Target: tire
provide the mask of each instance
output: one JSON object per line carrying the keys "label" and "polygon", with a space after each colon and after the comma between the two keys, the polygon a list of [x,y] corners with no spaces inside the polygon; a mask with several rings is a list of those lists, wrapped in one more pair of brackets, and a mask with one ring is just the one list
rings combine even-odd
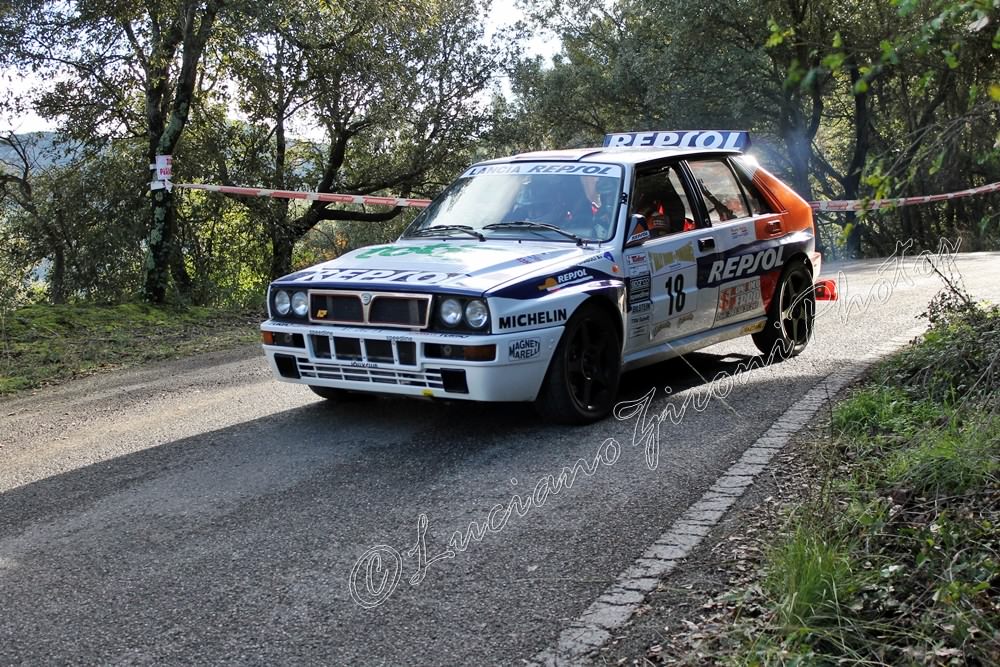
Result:
{"label": "tire", "polygon": [[760,352],[765,355],[772,355],[776,358],[785,359],[796,356],[804,350],[812,336],[816,309],[815,294],[810,267],[803,258],[787,266],[782,275],[768,309],[767,320],[764,329],[752,335],[753,341]]}
{"label": "tire", "polygon": [[621,370],[621,341],[618,329],[606,311],[591,303],[584,303],[569,321],[552,359],[541,389],[535,403],[536,410],[546,419],[560,424],[586,424],[602,419],[610,413],[616,401]]}
{"label": "tire", "polygon": [[319,396],[331,402],[339,403],[350,402],[358,402],[368,400],[373,400],[375,397],[369,394],[362,393],[324,386],[318,386],[308,385],[309,389]]}

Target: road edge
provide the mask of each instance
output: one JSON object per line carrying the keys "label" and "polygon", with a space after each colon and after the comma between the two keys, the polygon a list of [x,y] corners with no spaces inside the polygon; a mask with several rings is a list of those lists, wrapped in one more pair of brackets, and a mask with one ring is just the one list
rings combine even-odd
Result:
{"label": "road edge", "polygon": [[698,546],[768,465],[773,457],[784,448],[798,431],[805,427],[825,403],[858,378],[877,360],[901,348],[926,331],[926,325],[919,325],[874,347],[856,361],[822,379],[776,419],[763,435],[745,450],[739,460],[719,476],[708,490],[693,504],[656,540],[575,620],[561,632],[555,644],[535,655],[528,663],[538,665],[579,664],[595,653],[612,638],[612,633],[626,623],[667,575]]}

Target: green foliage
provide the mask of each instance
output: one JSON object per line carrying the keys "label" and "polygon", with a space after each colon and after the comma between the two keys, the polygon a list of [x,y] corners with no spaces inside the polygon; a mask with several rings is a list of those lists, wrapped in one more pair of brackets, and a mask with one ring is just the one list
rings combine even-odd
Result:
{"label": "green foliage", "polygon": [[183,309],[129,303],[114,306],[74,305],[55,306],[44,304],[26,306],[0,316],[0,395],[99,371],[130,366],[152,361],[229,348],[257,340],[258,311],[238,311],[193,307]]}
{"label": "green foliage", "polygon": [[997,484],[997,472],[1000,467],[1000,447],[1000,419],[979,417],[969,423],[949,422],[945,427],[933,430],[914,439],[911,445],[893,454],[886,472],[886,483],[895,488],[903,488],[921,495],[946,495],[959,494],[971,489],[981,489],[989,483]]}
{"label": "green foliage", "polygon": [[[1000,106],[987,92],[999,84],[994,27],[1000,20],[1000,8],[992,1],[895,3],[738,1],[652,2],[645,0],[620,0],[597,7],[586,0],[548,0],[538,19],[562,36],[564,49],[549,69],[529,60],[513,73],[515,125],[551,146],[594,144],[606,130],[714,127],[745,127],[754,133],[754,151],[768,169],[782,177],[806,198],[859,199],[930,194],[953,191],[1000,180],[1000,144],[995,143]],[[963,236],[967,249],[1000,248],[1000,214],[988,196],[863,215],[825,215],[819,221],[844,233],[820,232],[827,254],[889,254],[899,238],[912,239],[919,248],[934,247],[940,235]]]}
{"label": "green foliage", "polygon": [[843,600],[848,600],[858,587],[848,549],[837,543],[837,536],[823,535],[801,525],[768,556],[772,566],[764,583],[765,592],[771,597],[776,609],[778,622],[789,632],[794,633],[798,629],[808,629],[836,623]]}
{"label": "green foliage", "polygon": [[910,437],[940,418],[943,414],[942,409],[930,401],[916,399],[899,387],[876,385],[864,389],[836,406],[833,414],[832,425],[836,432],[852,438],[876,438],[888,434],[896,436]]}
{"label": "green foliage", "polygon": [[[998,357],[995,345],[1000,332],[997,310],[970,303],[959,289],[951,289],[928,306],[932,327],[926,339],[881,364],[872,381],[834,409],[831,438],[811,445],[811,458],[830,461],[816,485],[820,492],[809,495],[792,515],[788,532],[767,555],[766,572],[758,587],[729,595],[758,613],[742,615],[705,652],[726,663],[762,665],[819,664],[996,664],[1000,658],[1000,613],[995,594],[1000,575],[1000,422],[997,377],[986,371]],[[925,373],[930,365],[941,367],[938,374]],[[980,359],[984,347],[992,353]]]}
{"label": "green foliage", "polygon": [[[60,124],[60,135],[86,147],[51,170],[32,169],[29,180],[37,206],[24,199],[17,210],[2,210],[1,252],[18,253],[19,266],[51,262],[52,300],[122,301],[135,294],[141,281],[143,294],[180,303],[240,305],[260,301],[267,281],[290,270],[294,246],[319,223],[365,222],[383,240],[406,221],[398,210],[319,204],[301,206],[282,200],[227,199],[223,196],[172,192],[171,207],[151,208],[147,166],[153,153],[173,152],[175,182],[218,182],[275,188],[433,196],[467,163],[495,118],[482,100],[504,59],[503,50],[481,40],[482,3],[461,1],[317,3],[185,2],[120,4],[96,10],[80,2],[18,3],[0,15],[0,64],[38,75],[46,84],[18,99],[6,94],[0,102],[9,111],[28,105]],[[347,223],[322,254],[331,255],[367,239],[368,231]],[[244,121],[230,119],[234,99]],[[308,241],[314,248],[323,235]]]}
{"label": "green foliage", "polygon": [[880,369],[880,375],[885,381],[894,383],[915,397],[925,397],[942,404],[975,403],[995,406],[1000,396],[1000,307],[977,304],[966,294],[957,288],[948,288],[939,293],[930,304],[926,314],[932,325],[921,345],[907,349],[891,364]]}

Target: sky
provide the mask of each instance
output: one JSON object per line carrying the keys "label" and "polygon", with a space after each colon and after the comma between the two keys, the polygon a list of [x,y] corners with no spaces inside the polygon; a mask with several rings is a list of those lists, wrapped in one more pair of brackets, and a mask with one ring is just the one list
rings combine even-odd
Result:
{"label": "sky", "polygon": [[[512,0],[494,0],[494,5],[485,22],[486,39],[497,38],[498,33],[502,39],[503,27],[512,24],[524,16],[522,12]],[[5,134],[10,131],[17,133],[24,133],[54,129],[54,124],[40,117],[32,111],[14,117],[0,109],[0,134]],[[42,86],[43,82],[33,75],[23,76],[15,72],[0,70],[0,81],[16,94],[27,92]],[[524,48],[525,55],[541,55],[549,59],[559,50],[559,41],[550,35],[536,35]],[[505,87],[505,92],[509,93],[509,87]]]}

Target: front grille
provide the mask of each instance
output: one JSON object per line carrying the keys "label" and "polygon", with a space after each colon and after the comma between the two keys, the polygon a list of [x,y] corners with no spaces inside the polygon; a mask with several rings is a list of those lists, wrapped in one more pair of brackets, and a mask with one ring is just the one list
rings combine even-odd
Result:
{"label": "front grille", "polygon": [[363,323],[364,319],[363,307],[360,297],[356,295],[328,293],[324,294],[310,294],[310,315],[313,320],[347,323]]}
{"label": "front grille", "polygon": [[298,372],[302,379],[315,379],[365,382],[375,384],[386,384],[418,387],[432,389],[445,389],[440,371],[429,371],[425,372],[385,369],[367,368],[360,366],[314,363],[298,359]]}
{"label": "front grille", "polygon": [[369,323],[396,326],[416,327],[425,325],[427,318],[427,312],[430,300],[399,297],[374,296],[368,313]]}
{"label": "front grille", "polygon": [[366,362],[416,366],[416,343],[412,341],[346,337],[310,334],[313,357],[345,362]]}
{"label": "front grille", "polygon": [[429,319],[431,296],[399,293],[388,293],[336,290],[309,290],[309,312],[311,322],[355,325],[427,329]]}

